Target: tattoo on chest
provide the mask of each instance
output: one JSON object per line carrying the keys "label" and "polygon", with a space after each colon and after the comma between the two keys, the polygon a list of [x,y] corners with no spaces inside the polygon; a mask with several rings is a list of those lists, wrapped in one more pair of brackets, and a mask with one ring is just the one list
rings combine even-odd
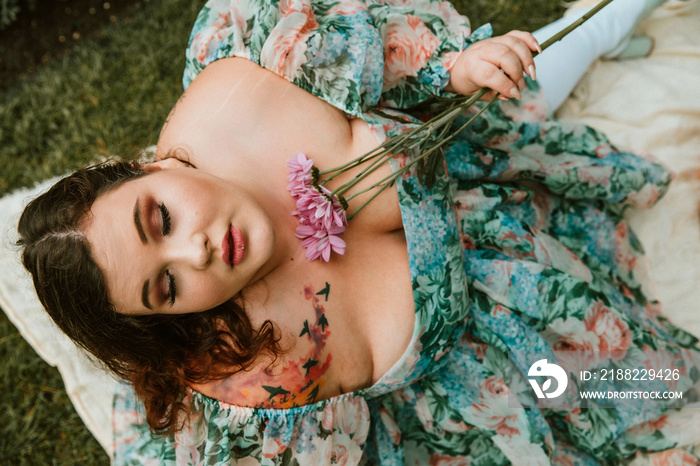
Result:
{"label": "tattoo on chest", "polygon": [[326,281],[325,286],[321,291],[317,292],[309,285],[304,286],[303,295],[313,310],[313,316],[304,320],[298,335],[301,344],[308,348],[303,355],[287,360],[280,366],[274,366],[270,369],[262,371],[246,380],[243,386],[237,386],[244,398],[249,396],[254,387],[262,387],[269,395],[264,402],[256,404],[255,408],[290,408],[313,403],[317,401],[320,389],[325,385],[324,376],[329,369],[332,358],[330,352],[324,352],[327,340],[331,333],[329,324],[321,298],[325,298],[324,303],[330,298],[330,284]]}

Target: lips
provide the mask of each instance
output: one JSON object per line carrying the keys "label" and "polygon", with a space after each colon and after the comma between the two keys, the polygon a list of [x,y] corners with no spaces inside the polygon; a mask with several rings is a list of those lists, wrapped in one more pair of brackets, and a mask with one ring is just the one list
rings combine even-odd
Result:
{"label": "lips", "polygon": [[229,267],[233,267],[237,265],[241,262],[245,252],[244,248],[245,246],[245,239],[243,234],[239,229],[232,225],[231,224],[225,235],[222,242],[222,259]]}

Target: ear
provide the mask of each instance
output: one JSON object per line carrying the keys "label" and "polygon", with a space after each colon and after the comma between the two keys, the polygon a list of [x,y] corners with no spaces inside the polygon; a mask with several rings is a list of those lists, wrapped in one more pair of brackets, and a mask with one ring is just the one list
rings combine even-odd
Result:
{"label": "ear", "polygon": [[178,167],[191,167],[187,163],[175,158],[168,158],[145,164],[143,164],[143,168],[147,171],[154,171]]}

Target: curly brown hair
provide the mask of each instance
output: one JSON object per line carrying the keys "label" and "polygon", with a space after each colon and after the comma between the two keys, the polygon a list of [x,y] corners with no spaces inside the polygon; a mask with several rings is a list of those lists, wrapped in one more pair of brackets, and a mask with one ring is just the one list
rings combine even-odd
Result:
{"label": "curly brown hair", "polygon": [[157,433],[171,433],[182,427],[178,422],[179,414],[188,410],[182,401],[187,383],[200,383],[223,378],[249,367],[261,352],[276,356],[280,353],[279,338],[272,323],[267,320],[256,330],[243,308],[232,300],[208,311],[177,315],[127,315],[118,313],[109,301],[104,277],[93,257],[90,244],[83,233],[82,228],[92,205],[99,196],[131,180],[148,175],[146,171],[136,162],[111,161],[83,168],[61,180],[26,206],[18,226],[23,265],[31,273],[37,294],[43,306],[60,329],[119,377],[131,383],[145,406],[148,424]]}

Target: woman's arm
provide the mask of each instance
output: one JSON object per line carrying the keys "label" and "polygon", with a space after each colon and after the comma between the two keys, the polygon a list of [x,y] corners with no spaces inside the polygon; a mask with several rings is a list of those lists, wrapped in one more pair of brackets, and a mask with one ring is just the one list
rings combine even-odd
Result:
{"label": "woman's arm", "polygon": [[[467,18],[459,14],[449,2],[441,0],[408,0],[396,2],[390,0],[369,4],[369,10],[381,34],[384,50],[383,103],[399,108],[409,108],[446,91],[469,95],[484,87],[495,89],[505,96],[519,98],[524,84],[523,70],[533,76],[534,64],[531,52],[540,49],[532,34],[520,31],[513,31],[503,36],[490,39],[490,25],[485,25],[472,33]],[[494,93],[489,93],[484,99],[492,97]]]}
{"label": "woman's arm", "polygon": [[[271,71],[352,116],[359,117],[369,107],[379,105],[401,108],[410,108],[442,92],[449,83],[448,91],[470,93],[489,83],[510,98],[512,89],[522,83],[522,71],[533,65],[529,51],[537,48],[530,34],[516,32],[488,41],[482,41],[490,36],[490,27],[483,27],[472,33],[467,18],[459,14],[449,2],[438,0],[369,1],[365,0],[308,0],[269,2],[210,0],[196,20],[187,53],[187,62],[183,83],[186,88],[205,67],[222,58],[239,57],[247,59]],[[502,67],[513,85],[503,80],[495,82]]]}

